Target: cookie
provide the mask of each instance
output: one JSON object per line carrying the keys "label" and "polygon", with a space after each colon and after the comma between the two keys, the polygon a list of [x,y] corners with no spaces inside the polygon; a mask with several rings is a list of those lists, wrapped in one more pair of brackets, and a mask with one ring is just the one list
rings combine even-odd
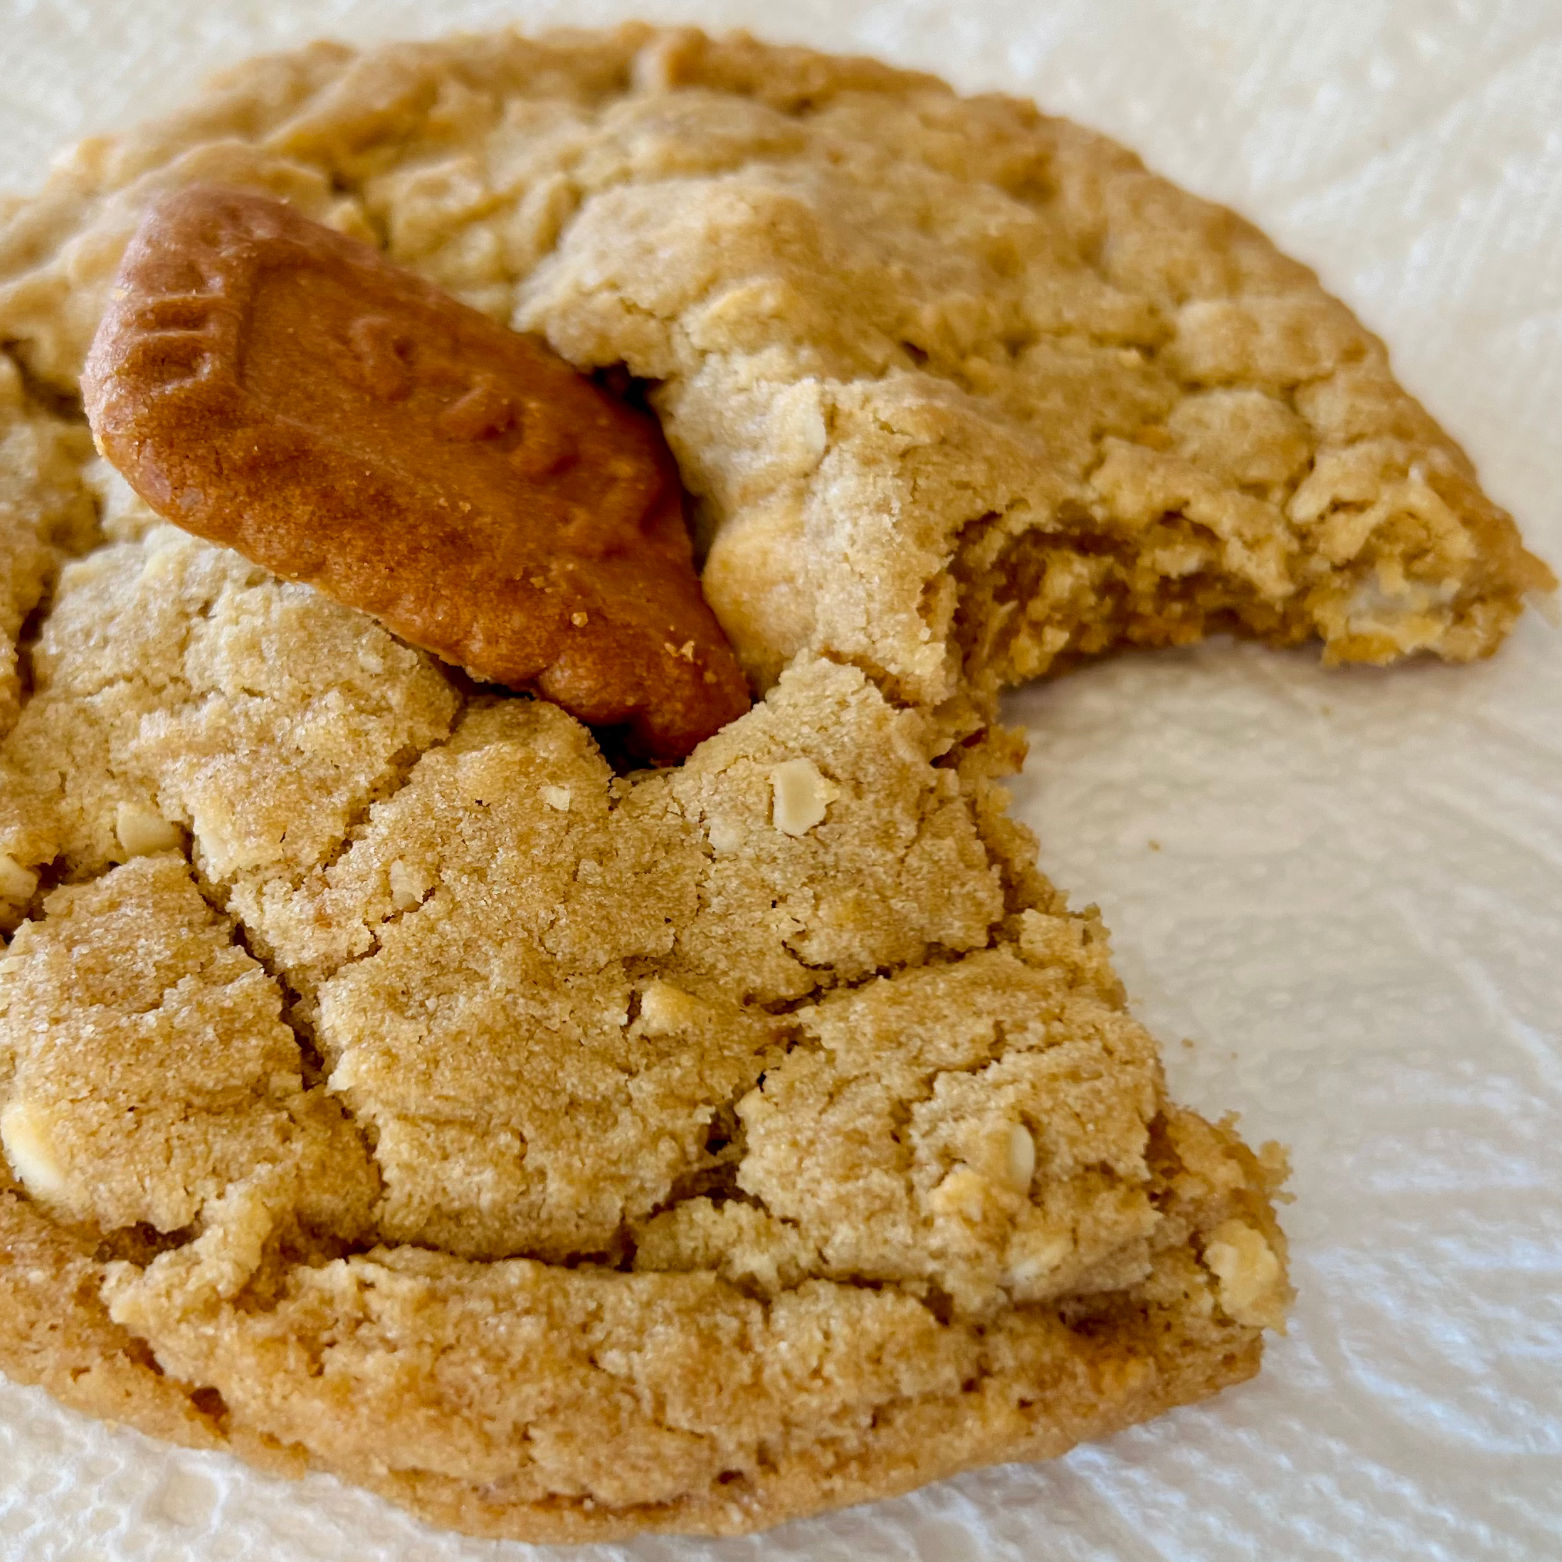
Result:
{"label": "cookie", "polygon": [[154,202],[126,253],[81,386],[96,443],[155,509],[188,531],[234,547],[280,576],[306,581],[484,680],[537,690],[591,725],[626,726],[628,743],[651,759],[676,760],[748,707],[748,688],[697,584],[677,471],[653,420],[607,394],[539,343],[500,326],[384,260],[370,246],[310,222],[277,200],[200,184]]}
{"label": "cookie", "polygon": [[[974,99],[872,63],[644,28],[461,40],[358,54],[330,45],[240,68],[187,116],[78,151],[0,235],[6,632],[19,647],[0,755],[0,896],[13,931],[0,978],[0,1367],[86,1410],[283,1469],[326,1468],[469,1533],[574,1541],[664,1529],[729,1533],[892,1492],[986,1461],[1044,1457],[1250,1376],[1290,1296],[1274,1204],[1285,1161],[1168,1100],[1153,1042],[1128,1012],[1097,914],[1070,908],[1003,807],[1022,744],[993,718],[1000,685],[1120,644],[1173,644],[1216,628],[1322,642],[1333,659],[1485,655],[1548,576],[1351,317],[1241,222],[1170,188],[1116,147],[1010,100]],[[641,379],[691,494],[704,592],[762,699],[670,769],[623,773],[558,705],[475,686],[362,611],[159,520],[87,446],[71,404],[131,233],[164,191],[212,181],[276,194],[587,369]]]}

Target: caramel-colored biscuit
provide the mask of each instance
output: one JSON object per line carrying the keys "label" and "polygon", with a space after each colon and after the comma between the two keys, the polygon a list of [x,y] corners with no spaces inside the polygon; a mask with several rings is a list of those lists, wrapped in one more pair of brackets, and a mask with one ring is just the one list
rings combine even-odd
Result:
{"label": "caramel-colored biscuit", "polygon": [[278,575],[307,582],[484,680],[539,691],[592,725],[627,725],[631,746],[657,760],[675,760],[749,706],[747,686],[696,580],[677,472],[654,420],[613,398],[536,340],[508,331],[373,252],[262,195],[198,185],[156,201],[129,246],[82,380],[85,403],[98,445],[156,511],[193,534],[229,545]]}

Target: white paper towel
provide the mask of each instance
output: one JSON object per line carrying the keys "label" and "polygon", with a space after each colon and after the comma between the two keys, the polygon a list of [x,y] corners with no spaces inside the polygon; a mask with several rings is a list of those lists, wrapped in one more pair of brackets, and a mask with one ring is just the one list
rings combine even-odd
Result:
{"label": "white paper towel", "polygon": [[[1080,899],[1100,899],[1137,1009],[1164,1041],[1173,1087],[1204,1110],[1241,1109],[1248,1132],[1291,1144],[1297,1201],[1287,1217],[1300,1296],[1293,1329],[1256,1383],[1045,1467],[982,1471],[909,1497],[731,1543],[655,1540],[579,1552],[587,1559],[917,1559],[921,1562],[1357,1558],[1383,1562],[1562,1557],[1562,637],[1531,618],[1493,664],[1323,673],[1306,657],[1224,645],[1106,664],[1013,699],[1034,740],[1016,807],[1042,836],[1044,865]],[[0,185],[25,186],[64,141],[169,107],[213,67],[323,32],[361,40],[512,20],[598,22],[639,11],[870,52],[1027,95],[1124,138],[1173,178],[1238,206],[1309,262],[1391,342],[1401,374],[1468,445],[1492,490],[1555,566],[1562,551],[1562,6],[1555,0],[822,0],[615,4],[405,0],[9,1],[0,8]],[[81,1420],[35,1393],[0,1384],[0,1556],[8,1562],[269,1562],[543,1558],[548,1552],[439,1535],[370,1497],[319,1477],[294,1486]]]}

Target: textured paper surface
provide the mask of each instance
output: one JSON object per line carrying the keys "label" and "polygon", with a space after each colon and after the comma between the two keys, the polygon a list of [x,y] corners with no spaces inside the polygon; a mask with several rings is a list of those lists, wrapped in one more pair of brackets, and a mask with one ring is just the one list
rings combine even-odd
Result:
{"label": "textured paper surface", "polygon": [[[1016,806],[1042,836],[1044,865],[1079,898],[1102,902],[1137,1009],[1163,1040],[1174,1088],[1204,1110],[1239,1109],[1249,1133],[1292,1145],[1297,1202],[1287,1216],[1301,1300],[1260,1381],[1043,1468],[1005,1467],[745,1542],[662,1540],[581,1550],[581,1562],[649,1559],[972,1562],[1338,1558],[1425,1562],[1562,1557],[1562,637],[1532,616],[1497,660],[1477,668],[1323,673],[1307,657],[1225,646],[1106,664],[1013,700],[1034,741]],[[521,4],[415,0],[11,1],[0,9],[0,185],[28,185],[62,142],[169,107],[213,67],[323,32],[361,40],[512,20],[598,22],[637,10],[870,52],[1027,95],[1124,138],[1173,178],[1238,206],[1319,271],[1390,342],[1401,374],[1473,452],[1488,484],[1555,566],[1562,561],[1562,10],[1555,0],[936,0]],[[0,1557],[12,1562],[524,1561],[551,1553],[444,1536],[324,1477],[293,1486],[83,1421],[32,1392],[0,1384]]]}

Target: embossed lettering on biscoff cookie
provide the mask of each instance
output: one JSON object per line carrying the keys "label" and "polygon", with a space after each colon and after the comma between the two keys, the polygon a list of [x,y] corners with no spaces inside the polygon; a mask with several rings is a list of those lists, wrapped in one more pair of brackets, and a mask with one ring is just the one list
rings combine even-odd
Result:
{"label": "embossed lettering on biscoff cookie", "polygon": [[540,691],[592,725],[627,725],[631,744],[652,759],[675,760],[748,707],[748,688],[695,577],[678,473],[653,420],[610,396],[537,341],[506,330],[349,238],[310,222],[279,202],[244,191],[195,186],[154,203],[128,248],[83,377],[84,400],[98,445],[156,511],[188,531],[230,545],[276,574],[308,582],[484,680]]}

